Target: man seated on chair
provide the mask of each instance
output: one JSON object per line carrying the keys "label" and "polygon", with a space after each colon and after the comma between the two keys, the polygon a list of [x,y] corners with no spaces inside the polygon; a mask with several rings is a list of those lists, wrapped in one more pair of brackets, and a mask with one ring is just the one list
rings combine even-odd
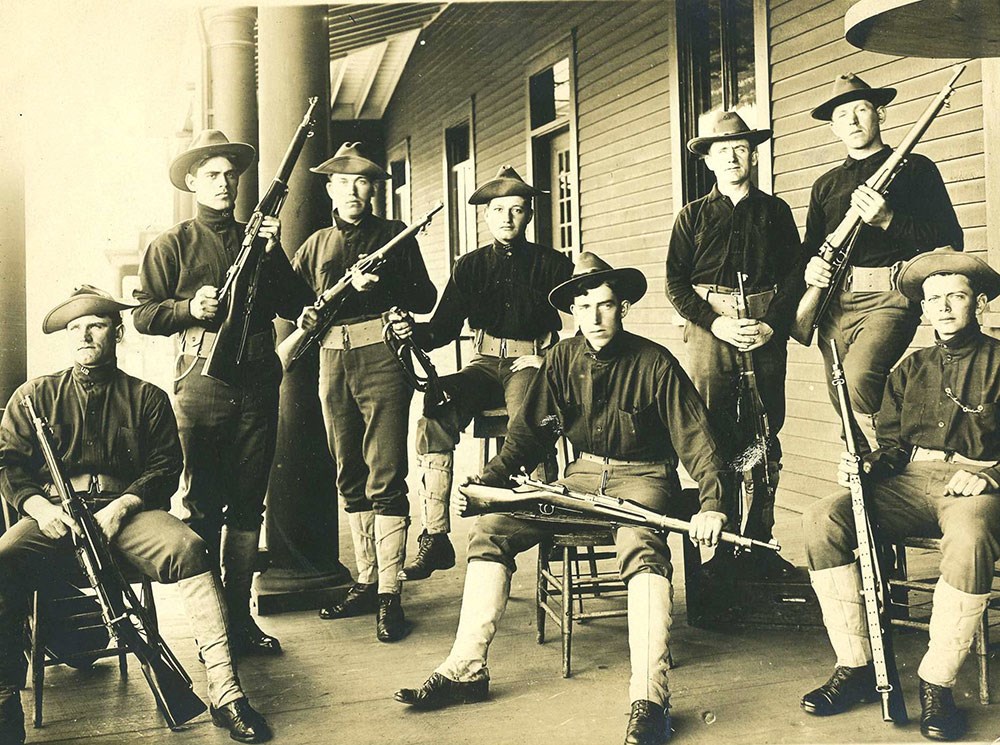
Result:
{"label": "man seated on chair", "polygon": [[[679,456],[700,487],[701,510],[692,520],[692,540],[714,547],[725,523],[722,472],[724,465],[702,400],[675,357],[663,347],[624,330],[621,323],[633,304],[644,295],[647,285],[644,275],[635,268],[615,269],[589,251],[580,255],[572,278],[552,289],[548,301],[559,310],[572,313],[581,333],[552,346],[529,387],[519,413],[512,419],[502,451],[488,464],[479,479],[486,485],[503,486],[520,470],[533,468],[562,433],[579,453],[561,482],[578,491],[596,492],[600,489],[668,514],[682,496],[676,470]],[[552,530],[547,524],[501,515],[480,516],[470,534],[467,573],[457,634],[450,654],[420,688],[396,691],[395,700],[422,710],[484,700],[488,693],[487,652],[507,602],[516,555],[538,544]],[[625,743],[659,745],[670,737],[669,694],[667,682],[668,646],[672,607],[671,562],[665,537],[652,529],[622,526],[614,532],[620,574],[627,587],[629,640],[632,674],[630,685],[631,713]],[[458,499],[459,512],[465,508],[464,498]]]}
{"label": "man seated on chair", "polygon": [[116,350],[124,332],[120,312],[131,307],[86,284],[44,317],[43,333],[63,331],[74,364],[65,370],[30,380],[16,390],[5,410],[0,427],[0,493],[24,517],[0,537],[0,743],[22,743],[25,737],[19,691],[25,679],[22,650],[23,623],[30,595],[59,568],[69,570],[76,564],[69,532],[77,528],[73,519],[61,508],[22,400],[29,395],[38,411],[52,426],[56,454],[64,468],[64,475],[95,511],[95,518],[121,560],[159,582],[176,582],[204,661],[213,722],[241,742],[264,742],[272,736],[264,717],[253,709],[241,688],[232,662],[226,626],[225,601],[204,541],[184,523],[166,512],[183,465],[176,422],[165,391],[125,373],[117,367]]}
{"label": "man seated on chair", "polygon": [[[890,375],[876,423],[879,448],[861,459],[861,472],[868,481],[882,540],[898,540],[907,536],[942,537],[940,575],[934,591],[928,649],[918,668],[922,734],[929,739],[952,740],[962,737],[965,720],[955,706],[951,692],[989,598],[995,563],[1000,556],[1000,423],[995,402],[1000,400],[1000,342],[983,333],[976,317],[1000,291],[1000,275],[980,259],[946,247],[920,255],[904,264],[897,281],[902,295],[919,302],[935,333],[935,345],[911,354]],[[807,555],[812,583],[820,602],[827,631],[837,657],[835,672],[826,684],[804,696],[800,704],[808,713],[820,716],[838,714],[857,703],[877,701],[859,566],[853,556],[857,543],[849,492],[842,492],[815,503],[804,516]],[[849,475],[859,473],[858,463],[846,453],[839,464],[838,482],[846,486]]]}
{"label": "man seated on chair", "polygon": [[524,182],[512,166],[502,166],[495,177],[473,192],[468,204],[485,205],[484,218],[494,242],[458,258],[433,318],[427,323],[414,324],[408,315],[398,315],[392,330],[401,338],[413,337],[418,346],[430,351],[458,339],[466,319],[475,334],[475,357],[462,370],[441,380],[451,400],[434,411],[426,408],[418,424],[416,441],[422,526],[417,557],[399,573],[402,580],[423,580],[436,570],[454,567],[455,555],[450,540],[450,496],[452,488],[454,450],[465,427],[482,410],[506,405],[508,416],[513,419],[546,348],[552,344],[561,325],[559,314],[546,300],[551,289],[572,275],[572,261],[560,252],[525,240],[525,231],[533,216],[531,198],[546,193]]}

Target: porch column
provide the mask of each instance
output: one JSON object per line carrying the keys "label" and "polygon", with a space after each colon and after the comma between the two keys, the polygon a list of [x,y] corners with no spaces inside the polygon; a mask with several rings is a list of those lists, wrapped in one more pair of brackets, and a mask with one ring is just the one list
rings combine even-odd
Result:
{"label": "porch column", "polygon": [[[254,30],[257,19],[256,9],[251,7],[211,7],[203,10],[202,16],[208,45],[207,53],[210,99],[208,115],[208,128],[222,130],[231,141],[250,143],[259,151],[258,134],[258,107],[256,89]],[[258,177],[256,168],[250,168],[241,176],[235,212],[238,219],[247,220],[258,202]]]}
{"label": "porch column", "polygon": [[[259,576],[255,586],[259,614],[321,607],[342,596],[352,576],[339,560],[338,515],[334,465],[329,454],[317,390],[317,359],[314,355],[283,377],[277,453],[270,479],[265,531],[272,568]],[[324,188],[324,178],[307,170],[327,158],[329,107],[329,61],[326,5],[301,7],[261,7],[258,12],[259,98],[261,114],[259,176],[264,189],[269,184],[307,107],[307,98],[317,96],[314,135],[307,141],[289,181],[289,194],[281,214],[283,247],[290,257],[313,231],[330,224],[330,204]],[[279,321],[279,339],[291,332],[291,324]]]}

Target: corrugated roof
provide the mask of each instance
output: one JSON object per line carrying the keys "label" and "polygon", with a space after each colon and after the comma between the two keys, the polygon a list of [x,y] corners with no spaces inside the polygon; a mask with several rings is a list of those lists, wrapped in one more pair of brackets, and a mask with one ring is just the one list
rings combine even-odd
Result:
{"label": "corrugated roof", "polygon": [[400,3],[335,4],[329,6],[328,15],[331,59],[335,60],[351,52],[383,42],[398,34],[421,29],[433,20],[447,3],[432,3],[412,2]]}

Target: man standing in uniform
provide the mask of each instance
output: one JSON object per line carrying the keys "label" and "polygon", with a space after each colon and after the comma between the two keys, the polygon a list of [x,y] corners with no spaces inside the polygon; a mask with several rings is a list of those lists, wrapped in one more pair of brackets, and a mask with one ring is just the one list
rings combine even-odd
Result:
{"label": "man standing in uniform", "polygon": [[119,559],[159,582],[177,584],[205,666],[213,721],[239,742],[264,742],[272,736],[265,719],[253,709],[241,688],[231,659],[223,596],[206,543],[179,520],[166,512],[181,471],[181,450],[174,417],[167,395],[155,386],[124,373],[117,366],[116,351],[124,332],[120,312],[131,307],[86,284],[48,314],[43,323],[44,334],[64,330],[74,363],[69,369],[26,382],[13,394],[0,423],[0,489],[5,500],[24,516],[0,538],[0,744],[16,745],[24,741],[23,715],[17,692],[24,680],[23,625],[31,591],[57,578],[76,563],[68,531],[77,528],[73,519],[63,510],[37,444],[32,423],[21,401],[29,395],[39,414],[52,425],[56,455],[61,459],[65,477],[92,508],[97,522]]}
{"label": "man standing in uniform", "polygon": [[[351,270],[353,290],[337,309],[336,322],[322,341],[320,353],[319,389],[329,444],[338,466],[337,485],[350,523],[359,577],[342,602],[320,610],[320,618],[335,619],[374,611],[377,603],[376,634],[380,641],[393,643],[408,633],[401,603],[401,584],[398,577],[404,563],[409,509],[406,486],[409,407],[413,392],[397,362],[382,340],[383,327],[393,306],[419,314],[432,311],[438,293],[429,278],[416,239],[408,239],[395,248],[377,275],[352,271],[358,259],[377,250],[406,228],[405,224],[376,217],[370,209],[376,183],[389,175],[361,151],[361,143],[345,143],[334,156],[311,171],[328,176],[327,191],[334,205],[332,227],[319,230],[307,239],[293,259],[294,268],[318,296]],[[312,331],[319,321],[316,309],[309,305],[297,321],[302,329]]]}
{"label": "man standing in uniform", "polygon": [[[735,431],[735,447],[742,448],[752,441],[755,423],[742,421],[736,432],[739,380],[746,356],[751,356],[758,389],[768,420],[770,438],[767,467],[772,479],[771,490],[749,509],[755,524],[747,523],[746,532],[755,539],[769,541],[773,535],[775,490],[780,466],[780,445],[777,438],[785,419],[785,387],[788,330],[796,299],[790,285],[801,260],[799,237],[790,208],[783,200],[765,193],[751,183],[751,170],[757,163],[756,146],[771,137],[771,130],[751,130],[736,112],[717,111],[702,117],[699,136],[688,142],[688,150],[701,156],[718,181],[709,194],[685,206],[675,220],[666,261],[666,290],[675,310],[686,319],[685,340],[688,351],[688,372],[705,401],[718,432]],[[762,575],[780,575],[792,567],[774,552],[755,554],[746,569]],[[747,303],[747,318],[737,318],[738,274],[742,274]]]}
{"label": "man standing in uniform", "polygon": [[[830,286],[832,266],[817,254],[826,237],[839,225],[852,206],[863,219],[846,276],[818,328],[820,347],[828,369],[831,362],[830,340],[836,340],[842,355],[849,393],[861,431],[869,443],[874,443],[874,417],[880,406],[888,372],[906,350],[920,322],[919,306],[893,290],[894,276],[902,262],[938,246],[949,245],[961,250],[964,237],[939,171],[931,160],[914,152],[891,186],[886,198],[864,184],[885,162],[893,151],[882,139],[880,128],[886,117],[885,106],[897,95],[894,88],[873,88],[851,73],[835,80],[831,97],[811,112],[814,119],[830,122],[831,129],[847,148],[847,159],[820,177],[813,186],[807,216],[804,252],[810,258],[804,272],[805,284],[821,288]],[[828,382],[831,400],[836,408],[836,392]]]}
{"label": "man standing in uniform", "polygon": [[[935,331],[935,344],[910,355],[889,375],[877,422],[878,448],[861,459],[862,478],[868,480],[880,538],[886,542],[912,536],[941,537],[940,577],[934,590],[928,649],[918,668],[922,734],[929,739],[955,740],[964,734],[964,719],[955,705],[952,690],[959,670],[968,653],[990,594],[995,564],[1000,557],[1000,427],[996,401],[1000,400],[1000,342],[983,333],[976,318],[1000,292],[1000,275],[981,260],[946,247],[922,254],[904,264],[897,279],[900,292],[920,306]],[[853,557],[857,541],[849,491],[818,501],[803,516],[811,581],[819,599],[829,638],[837,657],[835,672],[826,684],[804,696],[801,705],[810,715],[837,715],[856,703],[878,701],[858,562]],[[839,465],[838,482],[847,487],[849,476],[859,474],[859,464],[846,452]]]}
{"label": "man standing in uniform", "polygon": [[[479,480],[486,485],[503,486],[521,469],[532,469],[563,432],[578,454],[561,482],[571,489],[586,492],[604,491],[669,515],[682,496],[677,473],[678,455],[700,486],[701,511],[692,518],[692,539],[714,547],[725,523],[722,462],[702,400],[676,359],[663,347],[623,330],[622,320],[647,289],[644,274],[633,268],[615,270],[593,253],[585,252],[579,258],[572,278],[553,289],[548,297],[553,307],[573,314],[581,334],[553,345],[531,383],[518,414],[512,421],[502,450],[486,467]],[[420,710],[485,700],[489,687],[487,653],[508,600],[516,555],[534,546],[554,528],[549,524],[502,515],[480,516],[470,534],[467,574],[457,634],[450,655],[419,689],[397,690],[395,699]],[[627,583],[629,640],[632,675],[630,683],[631,713],[625,745],[659,745],[671,737],[667,675],[672,604],[670,552],[663,534],[648,528],[621,525],[614,532],[621,578]]]}
{"label": "man standing in uniform", "polygon": [[197,217],[180,223],[153,239],[140,264],[140,288],[134,292],[141,305],[133,313],[134,324],[140,333],[179,337],[179,351],[174,389],[174,403],[184,455],[182,491],[187,523],[204,539],[219,558],[236,653],[279,654],[280,642],[259,629],[250,614],[250,595],[268,479],[276,443],[281,365],[274,351],[274,316],[294,319],[304,304],[314,299],[309,289],[296,277],[278,241],[280,226],[276,218],[265,218],[259,235],[269,240],[261,269],[261,279],[251,312],[246,356],[250,364],[241,367],[241,379],[232,386],[201,373],[222,321],[217,294],[240,249],[246,226],[233,216],[239,176],[253,161],[255,150],[248,144],[231,142],[218,130],[202,131],[188,150],[177,156],[170,165],[170,180],[177,189],[195,193]]}
{"label": "man standing in uniform", "polygon": [[418,346],[429,351],[457,340],[467,319],[475,335],[476,357],[459,372],[441,379],[451,401],[435,411],[425,411],[418,424],[416,444],[420,474],[418,482],[423,527],[415,560],[403,569],[403,580],[426,579],[434,570],[452,568],[456,555],[449,539],[454,450],[466,425],[482,410],[505,405],[510,420],[517,414],[526,389],[542,360],[543,351],[553,343],[562,324],[558,312],[546,301],[549,291],[572,275],[572,261],[562,253],[527,241],[523,235],[533,216],[531,197],[545,193],[524,182],[512,166],[502,166],[495,177],[473,192],[468,204],[485,204],[485,220],[494,242],[458,258],[432,320],[414,325],[408,316],[393,323],[393,331],[400,339],[413,336]]}

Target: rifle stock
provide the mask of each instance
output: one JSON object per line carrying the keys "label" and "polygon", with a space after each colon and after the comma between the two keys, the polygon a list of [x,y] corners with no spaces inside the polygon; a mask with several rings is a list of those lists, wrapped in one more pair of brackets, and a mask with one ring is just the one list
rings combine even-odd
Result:
{"label": "rifle stock", "polygon": [[[822,288],[808,286],[797,307],[795,318],[790,330],[791,337],[807,347],[811,344],[815,331],[828,309],[833,297],[842,284],[852,257],[854,246],[863,223],[860,213],[852,206],[847,211],[843,219],[837,227],[825,240],[819,251],[820,256],[832,266],[833,277],[828,287]],[[910,129],[899,145],[880,168],[865,181],[866,185],[883,195],[887,193],[892,183],[906,163],[906,159],[954,92],[955,83],[966,67],[963,63],[952,67],[952,76]]]}
{"label": "rifle stock", "polygon": [[137,657],[158,708],[172,730],[204,712],[207,707],[193,691],[190,678],[164,641],[115,563],[108,542],[89,507],[76,493],[65,477],[59,460],[52,448],[47,421],[37,413],[29,395],[21,399],[31,419],[35,435],[52,481],[56,488],[64,511],[74,519],[79,527],[79,534],[71,532],[78,561],[100,604],[104,623],[118,642]]}

